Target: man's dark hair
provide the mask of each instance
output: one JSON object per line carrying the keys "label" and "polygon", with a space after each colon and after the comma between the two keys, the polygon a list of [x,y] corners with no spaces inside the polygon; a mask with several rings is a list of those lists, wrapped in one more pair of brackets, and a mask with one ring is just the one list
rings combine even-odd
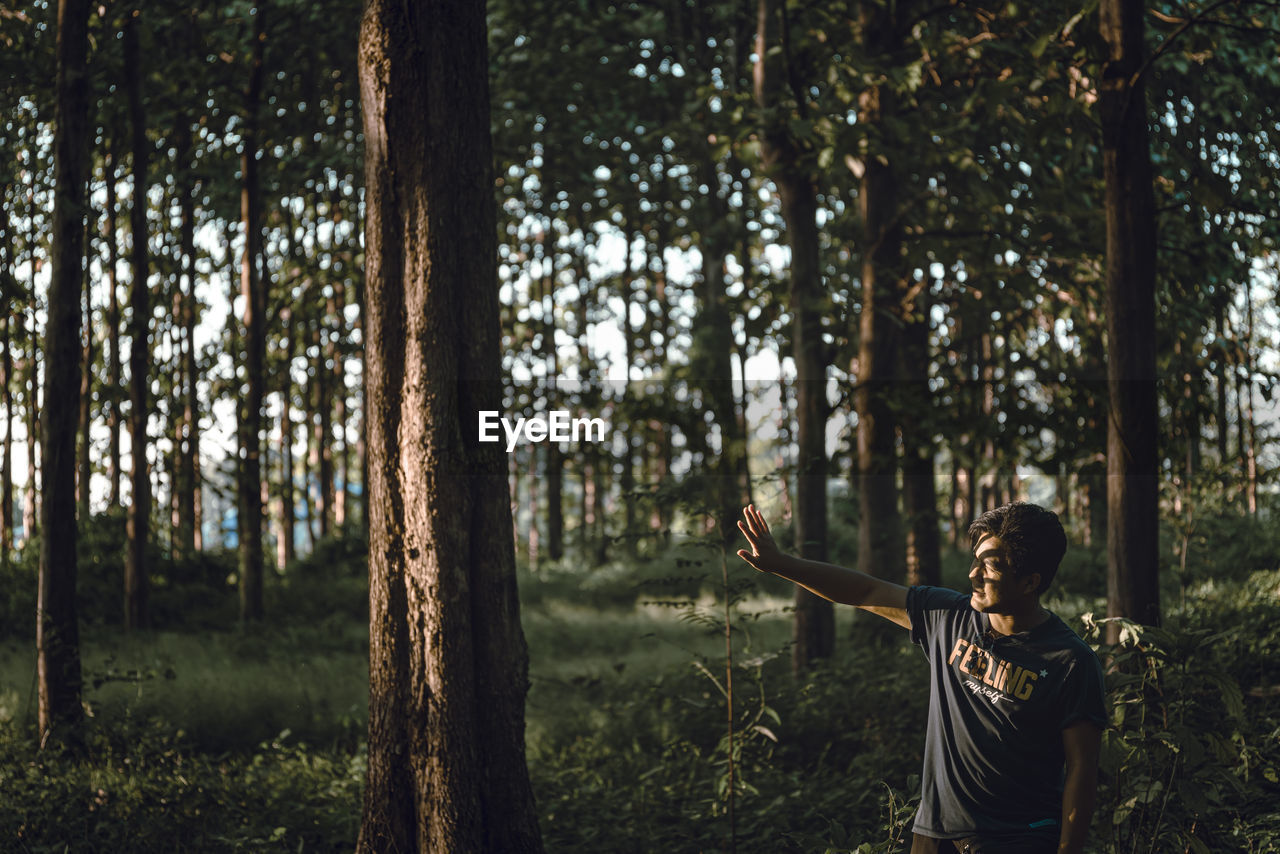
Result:
{"label": "man's dark hair", "polygon": [[1040,582],[1037,593],[1045,593],[1055,575],[1066,550],[1066,535],[1056,513],[1037,505],[1025,502],[1013,502],[983,513],[970,526],[968,532],[971,542],[971,550],[976,550],[981,539],[988,535],[998,537],[1004,546],[1015,575],[1022,576],[1040,573]]}

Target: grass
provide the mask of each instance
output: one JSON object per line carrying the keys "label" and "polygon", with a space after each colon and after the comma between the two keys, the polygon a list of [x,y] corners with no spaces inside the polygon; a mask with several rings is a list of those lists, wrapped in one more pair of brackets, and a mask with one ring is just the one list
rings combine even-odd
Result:
{"label": "grass", "polygon": [[[16,851],[348,851],[358,830],[367,710],[367,627],[365,586],[359,546],[328,544],[314,562],[300,564],[268,587],[269,625],[247,632],[225,622],[234,611],[234,593],[200,594],[192,631],[175,625],[130,636],[98,619],[82,633],[86,708],[92,713],[88,761],[71,761],[33,750],[33,655],[29,637],[0,641],[0,836]],[[677,546],[648,560],[585,568],[573,559],[520,572],[522,618],[532,660],[527,719],[528,758],[548,851],[715,851],[727,848],[723,609],[719,558],[701,549]],[[913,808],[927,696],[924,659],[902,633],[879,633],[850,609],[837,608],[837,656],[798,680],[789,673],[791,585],[758,574],[731,555],[728,580],[734,597],[735,767],[738,851],[892,851]],[[1214,821],[1176,806],[1166,818],[1131,811],[1115,826],[1132,780],[1170,779],[1157,734],[1117,719],[1116,738],[1137,756],[1111,768],[1094,834],[1100,851],[1123,850],[1120,826],[1190,851],[1211,838],[1210,850],[1273,850],[1280,819],[1259,806],[1280,794],[1280,750],[1268,736],[1280,730],[1280,703],[1270,691],[1280,674],[1280,588],[1275,568],[1256,568],[1258,545],[1248,545],[1250,572],[1205,572],[1199,543],[1194,578],[1167,577],[1166,617],[1182,650],[1170,659],[1162,684],[1179,688],[1190,740],[1202,720],[1221,720],[1193,778],[1211,789],[1186,796],[1220,799]],[[1081,613],[1104,613],[1100,554],[1073,550],[1047,603],[1079,630]],[[1223,692],[1196,687],[1216,679],[1236,680],[1244,691],[1238,715],[1221,706]],[[947,554],[943,583],[963,588],[968,556]]]}

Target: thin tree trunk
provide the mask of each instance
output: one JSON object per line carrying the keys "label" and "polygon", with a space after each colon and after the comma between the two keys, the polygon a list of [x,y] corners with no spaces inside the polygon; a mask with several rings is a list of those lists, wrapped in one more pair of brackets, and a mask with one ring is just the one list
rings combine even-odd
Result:
{"label": "thin tree trunk", "polygon": [[132,133],[133,187],[131,212],[132,252],[130,383],[131,416],[132,494],[128,517],[128,545],[124,579],[125,627],[131,631],[147,624],[148,571],[146,556],[152,498],[147,458],[148,389],[149,379],[148,323],[150,315],[148,287],[147,222],[148,156],[149,146],[143,109],[142,73],[138,31],[140,10],[134,9],[124,27],[124,47],[127,95]]}
{"label": "thin tree trunk", "polygon": [[82,259],[89,146],[87,53],[89,8],[86,0],[60,0],[58,8],[55,143],[55,192],[53,222],[52,261],[45,340],[46,354],[45,408],[42,426],[44,451],[42,525],[37,611],[38,735],[42,747],[54,740],[75,746],[80,744],[83,719],[76,592],[77,538],[75,467],[80,361]]}
{"label": "thin tree trunk", "polygon": [[[92,393],[92,374],[94,359],[91,284],[87,259],[82,266],[82,281],[81,290],[84,302],[82,353],[79,395],[76,494],[78,522],[88,522],[90,516],[91,479],[92,473],[91,453]],[[91,253],[90,226],[94,218],[86,215],[82,238],[86,258]]]}
{"label": "thin tree trunk", "polygon": [[1251,284],[1245,283],[1246,327],[1243,345],[1244,369],[1240,394],[1244,403],[1244,412],[1240,423],[1241,443],[1244,458],[1246,479],[1245,484],[1246,507],[1250,516],[1256,517],[1258,512],[1257,484],[1258,480],[1256,427],[1254,407],[1254,390],[1252,345],[1254,334],[1254,316]]}
{"label": "thin tree trunk", "polygon": [[280,420],[281,442],[281,550],[280,559],[282,568],[287,567],[296,560],[294,474],[293,444],[295,435],[292,417],[293,387],[291,369],[294,353],[294,337],[292,323],[292,308],[286,307],[282,313],[285,356],[284,367],[281,372],[281,411]]}
{"label": "thin tree trunk", "polygon": [[524,718],[528,657],[520,622],[503,449],[477,442],[475,411],[501,408],[501,363],[484,6],[479,0],[367,0],[358,45],[365,142],[367,318],[372,333],[367,338],[370,475],[370,698],[368,768],[358,852],[521,854],[542,850],[525,758]]}
{"label": "thin tree trunk", "polygon": [[[0,489],[0,565],[8,569],[14,544],[13,531],[13,470],[12,435],[14,418],[12,386],[14,362],[12,356],[11,315],[5,312],[0,319],[0,369],[3,373],[3,385],[0,389],[5,415],[5,431],[2,448],[0,448]],[[5,247],[12,246],[6,221],[5,234]],[[10,263],[9,251],[6,247],[5,264]],[[7,217],[7,211],[0,206],[0,216]]]}
{"label": "thin tree trunk", "polygon": [[[1108,432],[1108,617],[1127,617],[1148,625],[1159,624],[1157,466],[1158,426],[1155,367],[1155,284],[1156,236],[1144,82],[1139,72],[1143,69],[1143,0],[1103,0],[1100,9],[1100,32],[1108,48],[1100,89],[1104,174],[1106,183],[1108,380],[1110,403]],[[1119,624],[1108,623],[1108,641],[1118,642]]]}
{"label": "thin tree trunk", "polygon": [[39,490],[38,486],[40,427],[40,382],[38,348],[39,337],[36,313],[37,299],[37,288],[35,278],[37,263],[36,241],[34,231],[35,215],[35,176],[33,171],[32,179],[30,224],[32,231],[28,238],[32,279],[30,288],[31,298],[28,311],[29,325],[27,340],[26,448],[27,456],[27,483],[24,491],[23,514],[23,549],[32,541],[38,531],[39,517]]}
{"label": "thin tree trunk", "polygon": [[[187,179],[180,193],[180,257],[186,285],[180,296],[180,319],[182,331],[182,343],[179,374],[182,379],[178,389],[178,398],[181,411],[181,431],[178,437],[178,460],[176,477],[177,537],[176,555],[189,556],[195,552],[195,494],[199,469],[199,436],[195,339],[196,315],[194,231],[195,227],[194,190]],[[188,166],[189,133],[184,133],[179,145],[180,163],[185,171]]]}
{"label": "thin tree trunk", "polygon": [[120,316],[117,286],[118,249],[117,228],[118,210],[116,192],[115,141],[114,137],[106,154],[105,167],[108,263],[106,277],[108,289],[106,355],[107,386],[104,401],[108,408],[108,455],[107,464],[108,486],[108,507],[113,508],[120,506],[120,483],[122,475],[120,448],[120,389],[122,384],[121,371]]}
{"label": "thin tree trunk", "polygon": [[265,287],[257,268],[262,236],[257,164],[259,103],[264,72],[263,55],[265,41],[264,10],[258,5],[254,14],[252,56],[245,95],[242,157],[241,218],[245,234],[240,274],[241,294],[244,304],[246,391],[240,415],[243,446],[239,476],[242,523],[239,547],[239,582],[240,618],[242,623],[260,621],[263,616],[263,525],[261,449],[262,412],[265,389]]}
{"label": "thin tree trunk", "polygon": [[935,451],[929,382],[929,337],[931,304],[928,281],[917,283],[918,291],[908,308],[907,320],[903,330],[902,365],[902,387],[908,403],[901,421],[903,444],[903,503],[906,520],[906,579],[908,584],[938,586],[941,582],[940,535],[934,465]]}
{"label": "thin tree trunk", "polygon": [[[829,411],[825,391],[828,361],[822,337],[821,316],[825,303],[819,267],[816,188],[810,176],[801,171],[800,157],[783,122],[777,122],[763,129],[763,159],[766,170],[774,174],[791,250],[789,305],[793,316],[791,349],[796,368],[797,429],[798,465],[793,524],[801,557],[824,562],[827,551],[827,464],[825,430]],[[804,671],[816,659],[828,657],[834,652],[834,611],[831,603],[796,585],[792,664],[794,672]],[[767,74],[766,59],[769,53],[768,25],[774,17],[772,0],[758,0],[755,81],[755,98],[760,107],[767,110],[772,105],[775,74]],[[780,39],[789,39],[784,20]]]}

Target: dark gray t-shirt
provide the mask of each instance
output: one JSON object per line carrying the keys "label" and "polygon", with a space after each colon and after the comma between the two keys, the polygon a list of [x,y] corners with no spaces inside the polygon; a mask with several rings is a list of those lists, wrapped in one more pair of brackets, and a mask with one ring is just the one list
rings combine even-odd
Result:
{"label": "dark gray t-shirt", "polygon": [[930,662],[931,691],[922,780],[922,798],[914,823],[915,833],[938,838],[956,838],[984,834],[1023,833],[1040,829],[1055,833],[1060,820],[1064,774],[1061,730],[1083,719],[1105,727],[1103,671],[1094,652],[1055,614],[1030,631],[1003,637],[990,632],[990,617],[971,608],[969,597],[948,589],[916,585],[908,590],[907,611],[911,621],[911,639],[922,647]]}

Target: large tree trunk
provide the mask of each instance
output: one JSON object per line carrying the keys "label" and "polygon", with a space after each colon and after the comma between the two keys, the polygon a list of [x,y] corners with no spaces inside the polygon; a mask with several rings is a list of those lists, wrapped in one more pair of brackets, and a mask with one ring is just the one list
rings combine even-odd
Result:
{"label": "large tree trunk", "polygon": [[[1108,617],[1127,617],[1147,625],[1159,624],[1157,471],[1158,420],[1155,375],[1155,287],[1156,234],[1143,79],[1143,0],[1102,0],[1099,29],[1108,47],[1100,93],[1106,190],[1108,378],[1110,409],[1108,424]],[[1108,641],[1118,641],[1119,625],[1108,623]]]}
{"label": "large tree trunk", "polygon": [[[825,304],[819,267],[819,247],[816,220],[816,186],[799,164],[799,155],[782,122],[763,129],[763,160],[778,189],[791,251],[789,304],[793,317],[791,349],[796,368],[797,440],[799,454],[793,523],[801,557],[824,562],[827,550],[827,459],[825,447],[825,429],[829,411],[825,395],[827,362],[820,321]],[[834,612],[832,603],[796,586],[792,665],[795,672],[805,671],[813,660],[830,656],[834,650]],[[759,106],[766,109],[771,105],[775,74],[767,72],[768,26],[774,15],[772,0],[758,0],[754,95]]]}
{"label": "large tree trunk", "polygon": [[[891,136],[882,130],[882,148],[864,159],[859,201],[862,221],[862,302],[860,318],[857,381],[854,403],[857,414],[857,483],[860,517],[858,561],[861,571],[896,580],[901,578],[900,522],[896,478],[895,426],[890,398],[897,375],[895,364],[897,313],[903,295],[902,224],[897,210],[899,181],[890,165],[881,158],[893,157]],[[895,21],[890,10],[864,7],[861,13],[866,51],[873,56],[887,56],[897,45]],[[859,96],[859,122],[874,128],[885,128],[885,120],[893,115],[893,97],[887,85],[869,87]]]}
{"label": "large tree trunk", "polygon": [[81,293],[84,207],[89,145],[87,56],[89,7],[85,0],[60,0],[58,9],[55,141],[55,194],[53,224],[52,265],[46,333],[46,379],[43,436],[44,457],[41,544],[37,611],[38,731],[42,747],[52,739],[73,744],[80,740],[79,728],[83,719],[76,600],[77,532],[75,482],[75,463],[80,364]]}
{"label": "large tree trunk", "polygon": [[131,142],[134,178],[131,215],[132,249],[130,384],[130,413],[132,472],[131,478],[132,496],[128,514],[128,545],[124,579],[125,628],[134,629],[144,626],[147,620],[148,569],[146,560],[151,504],[151,487],[147,458],[147,441],[149,366],[148,342],[150,309],[148,289],[147,177],[149,144],[147,139],[142,92],[142,75],[138,28],[140,11],[134,9],[124,27],[124,49],[127,93],[132,135]]}
{"label": "large tree trunk", "polygon": [[242,132],[243,148],[241,159],[241,219],[244,230],[244,244],[241,262],[240,280],[244,309],[246,392],[240,412],[242,446],[239,475],[240,514],[243,519],[239,544],[239,594],[241,622],[259,621],[263,616],[263,523],[261,459],[261,427],[265,380],[265,295],[257,266],[262,236],[257,167],[259,101],[263,77],[264,10],[258,6],[254,15],[253,44],[248,83],[245,92],[245,120]]}
{"label": "large tree trunk", "polygon": [[476,411],[501,409],[501,367],[484,3],[473,0],[367,0],[358,43],[366,155],[367,386],[370,487],[370,698],[368,772],[358,851],[518,854],[542,850],[524,752],[524,704],[528,686],[527,651],[520,623],[503,448],[477,442]]}

